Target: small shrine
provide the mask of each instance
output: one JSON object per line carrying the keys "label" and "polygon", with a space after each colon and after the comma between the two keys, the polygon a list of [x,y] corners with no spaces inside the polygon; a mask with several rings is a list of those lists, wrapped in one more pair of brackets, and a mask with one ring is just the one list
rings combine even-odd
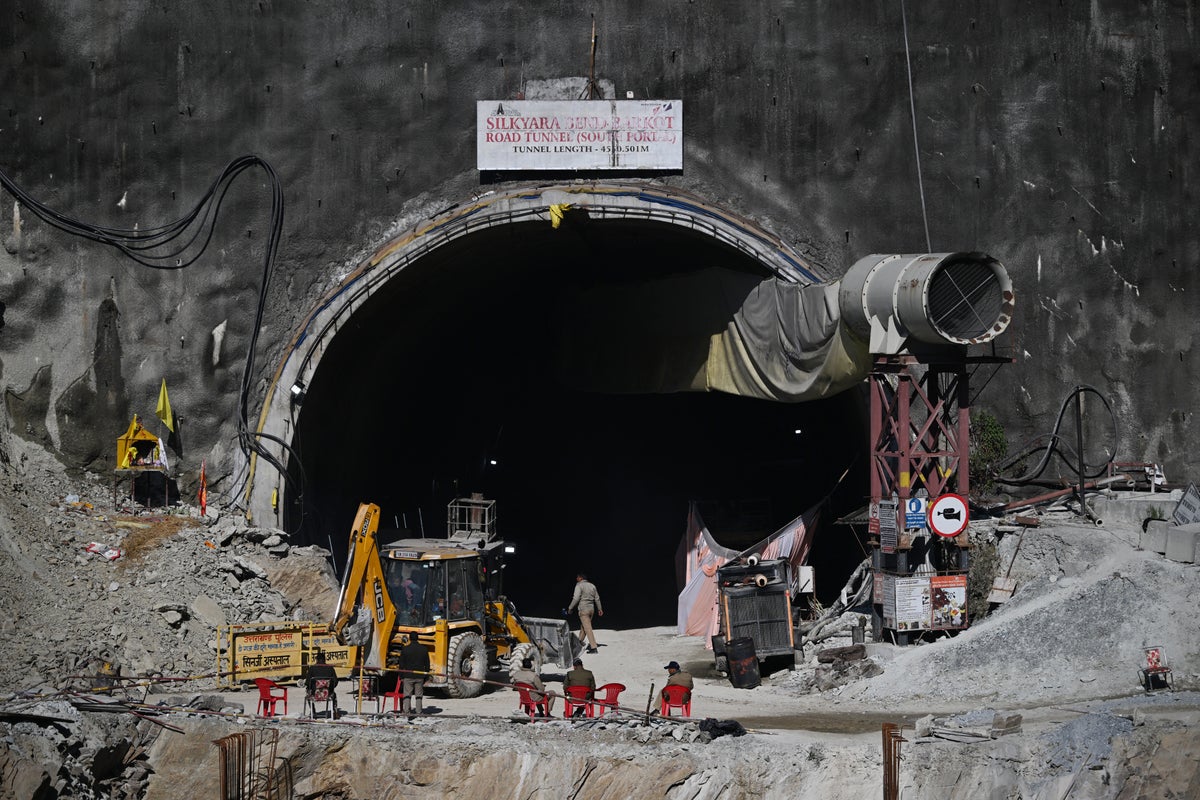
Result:
{"label": "small shrine", "polygon": [[167,466],[165,456],[160,450],[159,438],[145,429],[138,416],[134,415],[126,433],[117,439],[116,463],[118,470],[127,470],[141,468],[155,468],[162,469]]}
{"label": "small shrine", "polygon": [[114,506],[117,501],[118,485],[123,477],[130,477],[129,495],[136,503],[140,495],[144,496],[144,506],[158,505],[157,498],[161,495],[161,505],[168,506],[169,494],[168,465],[164,448],[159,438],[145,428],[135,414],[126,432],[117,439],[115,477],[113,489]]}

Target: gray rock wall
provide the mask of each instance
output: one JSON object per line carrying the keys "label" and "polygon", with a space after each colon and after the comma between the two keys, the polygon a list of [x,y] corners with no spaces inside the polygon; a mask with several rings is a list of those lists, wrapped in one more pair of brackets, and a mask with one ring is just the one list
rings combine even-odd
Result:
{"label": "gray rock wall", "polygon": [[[612,83],[618,96],[683,98],[685,105],[685,170],[664,180],[756,221],[837,275],[863,253],[925,250],[899,3],[777,3],[668,2],[616,3],[421,2],[168,4],[32,0],[5,7],[0,28],[0,167],[40,201],[93,223],[143,229],[183,215],[229,159],[248,152],[264,156],[281,176],[288,210],[259,353],[258,392],[298,321],[356,257],[394,231],[469,196],[478,186],[473,143],[475,100],[516,97],[527,81],[586,75],[592,19],[597,29],[596,76]],[[1003,369],[978,401],[996,411],[1015,440],[1050,429],[1062,398],[1077,383],[1093,384],[1111,399],[1121,423],[1118,459],[1164,461],[1171,481],[1195,472],[1196,320],[1200,242],[1193,220],[1197,108],[1195,3],[944,1],[907,4],[907,21],[929,242],[933,250],[981,249],[1006,263],[1018,291],[1018,313],[1009,342],[1016,364]],[[254,316],[269,199],[261,172],[241,177],[226,198],[212,245],[199,263],[185,270],[150,271],[103,247],[50,229],[2,195],[0,374],[9,429],[53,449],[69,464],[104,469],[131,411],[152,419],[158,384],[165,377],[183,426],[184,464],[206,458],[217,481],[234,470],[236,395]],[[211,332],[224,323],[227,329],[218,349]]]}

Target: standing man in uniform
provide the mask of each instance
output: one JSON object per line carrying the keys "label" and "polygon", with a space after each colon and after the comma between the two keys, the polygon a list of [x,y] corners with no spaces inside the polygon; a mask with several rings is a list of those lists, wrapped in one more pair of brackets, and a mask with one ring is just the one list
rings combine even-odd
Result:
{"label": "standing man in uniform", "polygon": [[402,713],[409,714],[413,709],[418,716],[422,711],[423,687],[431,668],[428,650],[412,635],[404,637],[404,643],[400,652],[400,668],[402,679]]}
{"label": "standing man in uniform", "polygon": [[588,642],[587,652],[593,654],[598,652],[598,647],[592,626],[593,614],[603,617],[603,611],[597,588],[587,578],[585,574],[579,572],[572,600],[567,609],[568,614],[577,608],[581,624],[579,635],[580,640]]}

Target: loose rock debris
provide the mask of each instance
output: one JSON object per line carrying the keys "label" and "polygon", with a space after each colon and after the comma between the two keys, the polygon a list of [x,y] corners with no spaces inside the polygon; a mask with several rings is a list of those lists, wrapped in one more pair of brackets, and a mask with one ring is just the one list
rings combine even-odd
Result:
{"label": "loose rock debris", "polygon": [[[0,538],[0,676],[0,796],[146,797],[154,780],[182,788],[169,742],[199,739],[202,749],[231,729],[271,727],[315,765],[356,741],[379,749],[376,737],[400,737],[411,765],[431,737],[444,737],[436,748],[506,754],[543,743],[552,760],[582,764],[599,753],[614,763],[663,763],[683,769],[666,783],[710,798],[754,791],[764,797],[792,797],[814,786],[840,786],[834,797],[863,796],[879,787],[878,734],[869,743],[776,729],[763,736],[761,711],[752,712],[756,729],[738,733],[737,715],[766,698],[775,714],[920,715],[930,708],[979,708],[931,718],[925,747],[906,747],[907,797],[934,797],[961,772],[962,785],[1023,787],[1016,794],[1034,796],[1070,782],[1072,797],[1116,797],[1124,784],[1165,797],[1169,781],[1195,777],[1157,762],[1160,743],[1170,741],[1176,764],[1190,764],[1192,740],[1172,720],[1196,718],[1198,675],[1187,642],[1195,628],[1191,611],[1177,600],[1200,592],[1197,570],[1136,549],[1137,536],[1109,523],[1103,531],[1043,514],[1041,526],[1027,530],[1019,553],[1000,551],[1021,584],[1011,600],[958,636],[904,648],[869,643],[860,658],[819,658],[817,646],[807,646],[796,670],[765,676],[762,687],[734,692],[738,701],[707,720],[668,720],[642,714],[599,720],[557,720],[514,726],[505,718],[438,716],[263,721],[234,696],[208,691],[216,662],[214,624],[325,618],[337,584],[321,548],[292,546],[284,532],[247,526],[234,515],[199,517],[193,508],[179,507],[168,515],[118,515],[104,502],[109,490],[100,480],[71,480],[34,457],[0,464]],[[1176,653],[1177,691],[1146,697],[1135,679],[1144,639]],[[698,698],[717,709],[724,680],[697,667]],[[297,782],[297,796],[316,797],[342,783],[320,771]],[[846,647],[861,615],[848,610],[844,635],[820,646]],[[86,549],[92,543],[124,553],[113,561]],[[164,751],[159,762],[150,761],[153,743]],[[981,524],[980,537],[1000,537]],[[702,752],[705,760],[679,764]]]}

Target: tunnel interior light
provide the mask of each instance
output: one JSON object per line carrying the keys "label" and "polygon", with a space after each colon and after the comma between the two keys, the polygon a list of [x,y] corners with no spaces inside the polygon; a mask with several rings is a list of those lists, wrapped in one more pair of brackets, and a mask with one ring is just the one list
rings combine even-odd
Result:
{"label": "tunnel interior light", "polygon": [[488,460],[490,465],[494,466],[498,465],[498,461],[494,459]]}
{"label": "tunnel interior light", "polygon": [[298,381],[291,386],[290,395],[292,403],[298,405],[303,402],[306,392],[304,384],[302,382]]}
{"label": "tunnel interior light", "polygon": [[796,435],[801,435],[802,433],[802,429],[798,428],[797,427],[794,431],[795,436]]}
{"label": "tunnel interior light", "polygon": [[504,548],[504,552],[507,554],[511,554],[515,553],[515,546],[511,545],[506,545]]}

